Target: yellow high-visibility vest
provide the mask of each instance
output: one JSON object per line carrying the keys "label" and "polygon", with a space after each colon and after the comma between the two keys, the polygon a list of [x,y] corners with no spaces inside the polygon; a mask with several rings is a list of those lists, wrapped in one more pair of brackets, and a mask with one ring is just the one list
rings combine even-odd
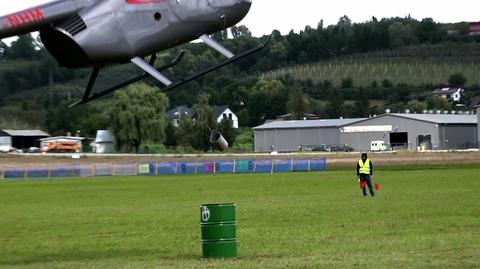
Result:
{"label": "yellow high-visibility vest", "polygon": [[364,164],[363,160],[359,160],[359,168],[360,166],[359,173],[362,174],[367,174],[369,175],[371,171],[370,165],[370,161],[371,160],[367,159]]}

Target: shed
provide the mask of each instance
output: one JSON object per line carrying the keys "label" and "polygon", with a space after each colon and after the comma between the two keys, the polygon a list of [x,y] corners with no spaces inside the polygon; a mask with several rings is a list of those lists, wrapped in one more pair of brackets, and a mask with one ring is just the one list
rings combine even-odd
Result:
{"label": "shed", "polygon": [[338,145],[342,144],[340,140],[340,127],[345,125],[355,123],[364,119],[326,119],[322,120],[287,121],[275,121],[253,128],[254,132],[254,136],[255,152],[281,151],[283,152],[298,151],[303,148],[324,145]]}
{"label": "shed", "polygon": [[1,146],[8,146],[19,149],[27,149],[31,147],[39,147],[39,139],[45,138],[50,136],[49,134],[40,130],[18,130],[4,129],[0,131],[0,140]]}
{"label": "shed", "polygon": [[366,151],[370,150],[370,145],[371,141],[383,140],[387,144],[393,149],[417,149],[418,147],[428,149],[464,149],[477,147],[478,141],[477,119],[475,115],[435,114],[385,114],[380,116],[356,122],[342,127],[340,131],[341,135],[341,142],[349,145],[358,150]]}

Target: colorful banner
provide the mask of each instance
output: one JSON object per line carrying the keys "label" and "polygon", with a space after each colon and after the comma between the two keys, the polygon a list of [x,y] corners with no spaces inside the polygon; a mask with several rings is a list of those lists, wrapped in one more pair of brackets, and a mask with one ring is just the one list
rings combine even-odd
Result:
{"label": "colorful banner", "polygon": [[235,173],[276,173],[302,171],[321,171],[327,169],[327,161],[325,158],[322,159],[278,160],[236,160],[202,161],[194,162],[190,161],[146,163],[109,164],[77,165],[30,166],[24,167],[10,167],[2,169],[0,176],[3,175],[3,179],[31,179],[54,178],[83,177],[116,176],[155,175],[196,174]]}

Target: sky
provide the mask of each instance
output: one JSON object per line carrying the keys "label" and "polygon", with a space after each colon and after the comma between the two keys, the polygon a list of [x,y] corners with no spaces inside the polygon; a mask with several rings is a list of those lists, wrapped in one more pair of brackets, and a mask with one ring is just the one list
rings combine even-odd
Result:
{"label": "sky", "polygon": [[[473,0],[440,1],[422,0],[403,0],[399,1],[377,0],[336,0],[332,1],[310,0],[297,0],[293,1],[281,0],[253,0],[252,10],[241,23],[247,26],[255,36],[259,36],[270,33],[274,29],[286,34],[292,29],[297,32],[309,25],[315,28],[323,18],[325,25],[335,24],[341,16],[346,15],[354,22],[363,22],[369,20],[374,16],[379,18],[400,16],[404,17],[409,15],[414,18],[419,19],[430,17],[439,22],[480,21],[480,15],[478,9],[480,5]],[[0,16],[40,4],[53,0],[19,0],[15,1],[5,0],[0,0]]]}

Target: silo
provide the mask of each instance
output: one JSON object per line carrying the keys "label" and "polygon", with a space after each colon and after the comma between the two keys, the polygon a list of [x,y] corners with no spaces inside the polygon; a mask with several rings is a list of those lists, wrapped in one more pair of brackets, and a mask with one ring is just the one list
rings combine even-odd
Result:
{"label": "silo", "polygon": [[96,151],[95,152],[100,154],[113,153],[114,151],[114,142],[115,140],[113,135],[110,131],[106,130],[98,130],[97,133],[96,137],[95,142]]}

